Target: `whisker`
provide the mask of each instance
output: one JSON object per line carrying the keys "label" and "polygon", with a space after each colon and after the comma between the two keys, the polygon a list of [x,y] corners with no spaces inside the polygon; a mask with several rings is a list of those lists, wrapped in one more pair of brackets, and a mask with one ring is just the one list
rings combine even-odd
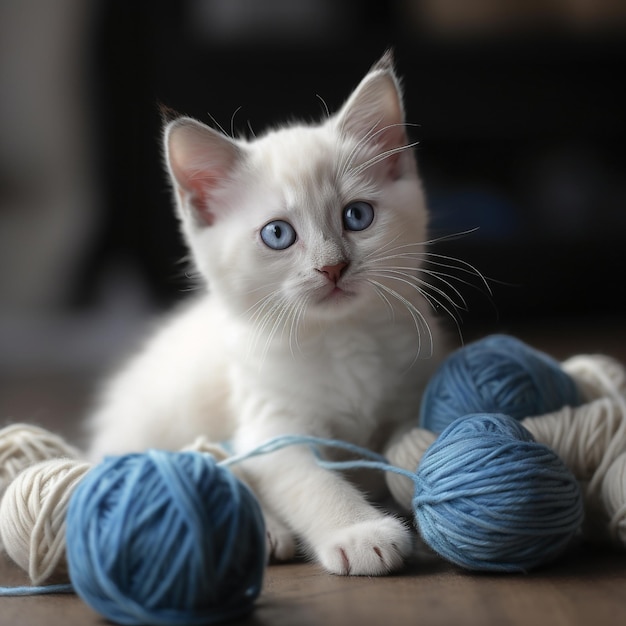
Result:
{"label": "whisker", "polygon": [[[387,266],[382,268],[377,268],[377,271],[389,273],[390,277],[401,276],[408,282],[413,280],[421,295],[428,296],[427,292],[422,290],[421,286],[425,289],[430,289],[441,296],[457,309],[467,311],[467,302],[457,288],[449,282],[438,276],[436,277],[452,290],[454,295],[458,297],[458,302],[455,301],[451,295],[445,292],[440,288],[427,281],[406,272],[404,268],[396,266]],[[428,274],[432,274],[420,267],[417,271]]]}
{"label": "whisker", "polygon": [[364,163],[354,168],[352,166],[358,152],[362,148],[367,144],[374,141],[377,136],[391,128],[398,127],[407,127],[411,126],[416,127],[420,125],[405,122],[401,123],[391,124],[378,128],[382,118],[382,116],[357,143],[351,150],[341,171],[341,175],[344,176],[348,174],[357,175],[384,159],[396,153],[415,147],[420,142],[415,142],[389,150],[374,156]]}
{"label": "whisker", "polygon": [[[451,281],[455,281],[466,286],[477,289],[477,286],[473,283],[469,281],[448,273],[431,270],[424,268],[419,268],[419,272],[426,274],[433,279],[443,283],[448,288],[455,292],[455,293],[463,303],[466,303],[465,299]],[[424,282],[430,286],[435,286],[430,282],[426,281]]]}
{"label": "whisker", "polygon": [[269,323],[277,304],[272,300],[276,293],[271,293],[266,296],[249,308],[247,312],[254,311],[254,313],[250,316],[249,321],[254,330],[253,336],[248,346],[247,355],[248,360],[256,350],[262,334]]}
{"label": "whisker", "polygon": [[[386,252],[386,248],[394,243],[399,239],[401,235],[399,234],[388,242],[384,244],[381,248],[373,250],[367,254],[363,256],[363,261],[366,261],[375,255],[381,253]],[[402,247],[404,246],[399,246]]]}
{"label": "whisker", "polygon": [[378,287],[385,292],[402,303],[410,314],[414,322],[416,328],[418,341],[416,354],[411,364],[411,368],[419,357],[422,350],[422,331],[425,331],[428,335],[430,347],[430,356],[432,356],[434,348],[434,343],[432,331],[424,315],[407,299],[399,293],[391,288],[373,279],[368,278],[369,283]]}
{"label": "whisker", "polygon": [[248,347],[247,356],[249,358],[254,354],[258,352],[259,346],[263,337],[265,337],[266,342],[261,352],[262,356],[260,366],[261,367],[266,357],[269,346],[267,343],[266,329],[275,321],[275,313],[279,307],[276,302],[272,301],[269,306],[264,306],[258,313],[254,326],[254,333]]}
{"label": "whisker", "polygon": [[[437,311],[437,306],[441,308],[455,323],[459,327],[458,319],[454,312],[442,301],[432,294],[425,291],[415,284],[403,277],[388,273],[378,273],[374,272],[373,275],[376,275],[382,278],[386,278],[399,281],[407,285],[413,289],[418,293],[429,303],[433,310]],[[454,307],[455,310],[465,310],[455,304],[444,291],[439,294]]]}
{"label": "whisker", "polygon": [[477,232],[481,228],[475,227],[460,231],[444,235],[423,241],[405,244],[397,248],[399,249],[418,246],[422,247],[434,245],[443,242],[457,240]]}
{"label": "whisker", "polygon": [[[277,292],[271,292],[253,304],[241,314],[241,317],[244,317],[256,309],[255,313],[250,317],[250,321],[253,321],[258,318],[260,312],[271,299],[275,296]],[[253,292],[261,288],[250,290]]]}
{"label": "whisker", "polygon": [[206,112],[214,125],[227,137],[229,136],[225,129],[223,127],[217,120],[210,112]]}
{"label": "whisker", "polygon": [[375,292],[383,301],[387,306],[390,312],[392,322],[395,321],[395,310],[390,300],[386,297],[384,293],[377,285],[370,281],[370,283],[373,287]]}
{"label": "whisker", "polygon": [[295,356],[293,348],[294,342],[298,353],[302,354],[302,350],[299,341],[298,334],[298,330],[307,308],[307,299],[302,295],[296,303],[292,317],[292,321],[289,338],[290,350],[293,356]]}
{"label": "whisker", "polygon": [[467,304],[465,299],[459,290],[452,284],[451,280],[455,280],[463,284],[472,286],[469,282],[450,274],[429,269],[424,267],[410,268],[411,270],[428,276],[435,279],[450,288],[461,304],[454,303],[452,296],[446,294],[437,287],[433,283],[407,272],[407,268],[403,266],[382,266],[381,270],[392,270],[414,280],[420,284],[433,289],[445,296],[452,303],[462,308]]}
{"label": "whisker", "polygon": [[[491,296],[492,295],[492,291],[487,279],[482,272],[473,265],[461,259],[444,255],[428,252],[426,260],[428,264],[436,265],[450,269],[457,269],[462,272],[470,274],[480,279],[480,280]],[[449,262],[452,261],[460,265],[456,266],[449,263],[443,263],[440,261],[433,261],[431,257],[442,259]]]}
{"label": "whisker", "polygon": [[315,94],[316,96],[320,101],[323,106],[326,118],[330,118],[331,116],[329,108],[326,102],[323,97],[319,94]]}
{"label": "whisker", "polygon": [[[407,259],[422,260],[428,265],[446,268],[470,275],[480,280],[481,284],[485,287],[489,295],[492,295],[492,290],[486,277],[473,265],[461,259],[424,250],[425,251],[404,252],[392,254],[393,252],[422,244],[405,244],[388,250],[387,256],[378,256],[372,261],[381,262],[403,258]],[[458,281],[469,286],[476,286],[471,283],[460,278],[452,274],[442,273],[420,266],[419,269],[426,273],[430,273],[434,276],[444,276]]]}
{"label": "whisker", "polygon": [[[246,295],[251,295],[256,293],[260,291],[264,291],[272,287],[280,285],[280,281],[276,281],[273,283],[268,283],[250,288],[243,291]],[[278,288],[270,293],[275,295],[279,290]]]}
{"label": "whisker", "polygon": [[413,142],[394,148],[390,149],[380,154],[379,154],[353,169],[351,173],[354,175],[359,175],[364,171],[386,159],[394,155],[411,149],[420,144],[417,142]]}
{"label": "whisker", "polygon": [[480,227],[476,227],[470,228],[463,231],[459,231],[455,233],[446,234],[423,242],[426,245],[432,245],[446,241],[452,241],[460,239],[476,232],[480,230]]}
{"label": "whisker", "polygon": [[282,333],[285,333],[285,323],[286,319],[289,319],[290,307],[285,306],[286,298],[282,297],[276,304],[276,308],[279,309],[279,313],[274,319],[274,323],[270,331],[267,335],[265,345],[261,355],[261,363],[264,363],[272,343],[280,327],[282,327]]}
{"label": "whisker", "polygon": [[[357,141],[346,158],[344,162],[340,167],[340,177],[342,178],[346,176],[348,172],[352,167],[352,164],[358,152],[363,146],[367,144],[374,135],[376,129],[382,118],[375,122],[365,135]],[[344,134],[343,124],[343,120],[340,134]]]}
{"label": "whisker", "polygon": [[237,114],[237,113],[244,107],[240,106],[236,108],[231,117],[230,126],[230,128],[231,132],[230,137],[234,139],[235,138],[234,127],[234,121]]}

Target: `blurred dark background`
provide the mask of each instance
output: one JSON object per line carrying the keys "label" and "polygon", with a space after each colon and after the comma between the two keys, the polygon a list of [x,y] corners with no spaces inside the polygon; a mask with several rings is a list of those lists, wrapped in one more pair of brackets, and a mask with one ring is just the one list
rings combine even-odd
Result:
{"label": "blurred dark background", "polygon": [[535,319],[560,321],[582,317],[621,319],[625,312],[623,271],[626,259],[626,122],[626,4],[618,0],[298,0],[108,0],[88,2],[81,0],[5,0],[0,6],[0,364],[10,368],[41,361],[101,363],[125,346],[147,316],[170,306],[187,294],[189,280],[161,160],[159,103],[235,132],[258,131],[288,118],[318,119],[324,114],[320,97],[334,110],[387,47],[394,47],[399,73],[405,77],[407,118],[418,126],[411,130],[433,217],[433,237],[445,237],[433,251],[468,261],[490,279],[491,295],[474,278],[462,289],[469,309],[460,317],[465,328]]}

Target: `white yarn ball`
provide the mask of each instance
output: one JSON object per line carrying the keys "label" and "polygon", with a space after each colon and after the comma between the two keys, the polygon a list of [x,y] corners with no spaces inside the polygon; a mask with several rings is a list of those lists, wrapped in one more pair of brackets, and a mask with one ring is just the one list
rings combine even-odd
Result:
{"label": "white yarn ball", "polygon": [[624,403],[612,397],[601,397],[577,407],[566,406],[555,412],[524,419],[521,424],[529,430],[536,440],[552,448],[574,474],[578,480],[599,482],[594,476],[600,468],[604,472],[612,461],[626,449]]}
{"label": "white yarn ball", "polygon": [[60,437],[42,428],[26,424],[17,423],[6,427],[0,430],[0,496],[14,478],[24,469],[44,460],[56,458],[79,458],[80,454],[77,449],[71,446]]}
{"label": "white yarn ball", "polygon": [[616,458],[608,469],[604,477],[601,490],[603,504],[606,512],[609,518],[609,529],[612,539],[626,547],[626,451]]}
{"label": "white yarn ball", "polygon": [[27,572],[32,583],[36,585],[52,580],[59,582],[67,580],[65,521],[70,498],[75,487],[91,466],[87,463],[72,459],[48,459],[24,469],[8,486],[0,503],[0,537],[7,553],[15,563]]}
{"label": "white yarn ball", "polygon": [[579,355],[571,357],[561,364],[563,369],[574,378],[580,390],[587,401],[596,399],[605,396],[626,395],[626,368],[617,360],[607,355],[596,354],[592,355]]}
{"label": "white yarn ball", "polygon": [[[416,427],[394,443],[385,451],[385,455],[391,464],[414,473],[427,449],[436,439],[437,435],[430,431]],[[387,485],[396,502],[407,511],[412,511],[412,502],[415,486],[412,480],[405,476],[391,472],[386,472],[386,479]]]}

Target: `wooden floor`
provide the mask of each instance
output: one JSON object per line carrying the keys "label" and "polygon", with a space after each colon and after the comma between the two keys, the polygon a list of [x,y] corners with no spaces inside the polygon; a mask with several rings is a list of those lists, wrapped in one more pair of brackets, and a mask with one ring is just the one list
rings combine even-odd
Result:
{"label": "wooden floor", "polygon": [[597,550],[577,549],[551,568],[526,575],[474,575],[465,573],[439,560],[413,565],[405,573],[385,578],[341,578],[323,573],[315,566],[304,564],[276,566],[269,569],[264,593],[259,602],[253,623],[306,626],[355,624],[424,625],[533,625],[594,626],[626,623],[626,555],[615,555]]}
{"label": "wooden floor", "polygon": [[[597,626],[626,624],[626,551],[586,545],[572,546],[556,563],[525,575],[499,575],[469,574],[430,555],[422,556],[397,575],[379,578],[355,577],[345,578],[327,574],[314,564],[304,563],[273,565],[267,569],[262,593],[252,614],[239,624],[289,626],[342,626],[348,624],[446,626],[470,625]],[[36,421],[75,441],[79,440],[78,418],[86,409],[93,382],[91,375],[43,372],[29,375],[0,372],[0,427],[7,421]],[[578,353],[597,352],[613,355],[626,363],[626,326],[619,320],[590,320],[574,323],[550,323],[539,326],[505,329],[560,359]],[[106,623],[75,595],[0,598],[0,626],[29,626],[38,625],[88,626]],[[0,585],[27,584],[26,576],[4,556],[0,556]]]}
{"label": "wooden floor", "polygon": [[[262,593],[252,614],[236,624],[278,626],[344,626],[348,624],[403,626],[487,626],[615,626],[626,623],[626,555],[588,546],[573,548],[556,563],[530,574],[500,575],[468,574],[438,559],[410,565],[406,571],[397,575],[379,578],[354,577],[346,578],[327,574],[314,564],[302,563],[274,565],[267,569]],[[55,596],[0,598],[0,624],[8,626],[79,626],[102,625],[105,621],[73,594]],[[4,559],[0,565],[0,584],[14,585],[26,582],[23,573]]]}

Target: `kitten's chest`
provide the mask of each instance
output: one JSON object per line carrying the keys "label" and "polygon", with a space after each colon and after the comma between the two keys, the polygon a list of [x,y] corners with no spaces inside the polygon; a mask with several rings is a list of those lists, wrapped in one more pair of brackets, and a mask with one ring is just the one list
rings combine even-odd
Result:
{"label": "kitten's chest", "polygon": [[420,390],[420,366],[423,362],[415,359],[415,336],[398,327],[369,325],[356,328],[332,329],[297,347],[279,347],[265,356],[265,360],[253,381],[257,393],[266,394],[267,401],[281,403],[311,432],[339,437],[365,444],[371,440],[372,434],[386,425],[390,427],[417,414]]}
{"label": "kitten's chest", "polygon": [[355,400],[360,397],[371,403],[381,398],[387,390],[401,379],[403,370],[408,368],[409,360],[402,342],[400,334],[374,327],[362,329],[351,329],[338,333],[329,333],[321,336],[314,352],[301,360],[300,366],[307,370],[309,376],[330,393]]}

